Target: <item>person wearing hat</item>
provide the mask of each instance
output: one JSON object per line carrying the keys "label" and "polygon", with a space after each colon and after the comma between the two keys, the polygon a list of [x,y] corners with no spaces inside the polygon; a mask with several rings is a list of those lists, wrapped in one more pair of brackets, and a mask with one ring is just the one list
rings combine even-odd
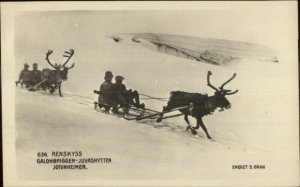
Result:
{"label": "person wearing hat", "polygon": [[127,90],[125,85],[122,82],[124,79],[125,78],[119,75],[115,77],[115,79],[116,81],[114,85],[114,89],[116,94],[117,100],[118,101],[120,105],[128,106],[129,105],[133,105],[137,107],[138,108],[144,108],[145,106],[143,103],[141,104],[140,105],[139,94],[136,90],[132,91],[131,89]]}
{"label": "person wearing hat", "polygon": [[22,86],[23,84],[27,87],[28,87],[30,82],[30,79],[29,74],[30,76],[29,66],[26,62],[24,65],[24,68],[20,73],[18,81],[16,81],[16,85],[17,83],[21,83]]}
{"label": "person wearing hat", "polygon": [[126,100],[126,99],[123,94],[126,92],[126,88],[124,84],[122,84],[123,79],[124,79],[123,77],[118,75],[118,76],[115,77],[115,81],[116,81],[113,85],[113,87],[117,103],[118,104],[122,107],[125,107],[125,109],[129,108],[129,105],[127,101]]}
{"label": "person wearing hat", "polygon": [[113,89],[113,85],[112,81],[113,75],[111,71],[106,71],[104,79],[105,80],[100,86],[100,90],[101,94],[108,95],[110,95],[112,93]]}
{"label": "person wearing hat", "polygon": [[38,70],[38,66],[37,63],[34,63],[33,65],[33,69],[34,70],[30,71],[30,77],[31,85],[33,86],[41,82],[42,81],[41,78],[41,72],[42,71]]}
{"label": "person wearing hat", "polygon": [[127,90],[125,85],[122,83],[124,79],[124,77],[119,75],[115,77],[115,81],[116,81],[114,84],[114,88],[117,93],[119,92],[120,93],[126,92],[126,90]]}
{"label": "person wearing hat", "polygon": [[[113,85],[112,81],[113,75],[111,71],[106,71],[104,79],[105,80],[100,86],[100,91],[96,91],[95,89],[94,93],[98,93],[99,95],[98,102],[101,103],[105,103],[114,106],[116,105],[115,93],[114,92]],[[107,107],[106,109],[107,111],[111,108]]]}

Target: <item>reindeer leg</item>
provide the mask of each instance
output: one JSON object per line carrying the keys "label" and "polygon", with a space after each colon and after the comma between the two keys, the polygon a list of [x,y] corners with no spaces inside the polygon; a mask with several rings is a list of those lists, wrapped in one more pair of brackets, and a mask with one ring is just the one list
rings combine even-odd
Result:
{"label": "reindeer leg", "polygon": [[186,131],[187,130],[191,129],[190,123],[188,117],[188,115],[186,114],[184,114],[184,120],[187,122],[188,126],[186,127]]}
{"label": "reindeer leg", "polygon": [[205,133],[208,139],[212,139],[207,130],[202,120],[202,118],[197,118],[197,127],[193,128],[196,129],[200,128],[199,127],[200,125],[201,127]]}
{"label": "reindeer leg", "polygon": [[55,89],[56,91],[57,85],[53,86],[54,85],[50,85],[49,88],[49,90],[50,94],[54,93]]}
{"label": "reindeer leg", "polygon": [[44,82],[41,86],[44,91],[45,93],[46,91],[47,85],[48,83],[46,82],[48,81]]}
{"label": "reindeer leg", "polygon": [[197,122],[196,127],[193,127],[189,125],[187,128],[188,130],[188,127],[191,131],[193,135],[197,135],[198,134],[196,130],[197,129],[199,128],[199,121],[197,117]]}
{"label": "reindeer leg", "polygon": [[59,94],[61,98],[62,96],[61,87],[61,83],[58,83]]}

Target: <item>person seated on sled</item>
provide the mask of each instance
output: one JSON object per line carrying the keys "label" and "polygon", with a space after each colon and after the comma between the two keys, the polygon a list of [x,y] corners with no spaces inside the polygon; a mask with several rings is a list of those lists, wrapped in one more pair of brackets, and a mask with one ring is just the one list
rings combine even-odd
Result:
{"label": "person seated on sled", "polygon": [[116,95],[117,100],[121,106],[123,105],[129,107],[129,105],[132,105],[138,108],[143,108],[145,107],[144,103],[140,104],[139,95],[138,91],[134,90],[133,92],[131,89],[127,90],[125,85],[121,82],[124,80],[124,77],[118,75],[115,78],[116,81],[114,85],[114,88]]}
{"label": "person seated on sled", "polygon": [[101,97],[101,102],[99,101],[101,103],[106,103],[110,105],[112,105],[114,103],[115,97],[114,99],[113,85],[112,81],[113,75],[111,71],[107,71],[105,74],[104,80],[105,80],[100,86],[100,91],[99,93]]}
{"label": "person seated on sled", "polygon": [[18,81],[16,81],[16,84],[21,83],[22,86],[23,84],[27,87],[28,87],[30,83],[30,79],[29,75],[30,76],[29,66],[26,62],[24,65],[24,68],[20,73]]}
{"label": "person seated on sled", "polygon": [[37,63],[34,63],[33,65],[33,69],[34,70],[30,71],[30,76],[29,74],[30,80],[30,85],[33,86],[41,82],[42,81],[41,78],[41,72],[42,71],[38,70],[38,66]]}
{"label": "person seated on sled", "polygon": [[112,81],[113,75],[111,71],[107,71],[105,74],[104,80],[105,80],[100,86],[100,91],[96,91],[96,90],[93,92],[99,94],[98,103],[100,104],[99,107],[102,104],[110,105],[105,107],[106,111],[109,111],[110,107],[111,106],[116,106],[116,100]]}

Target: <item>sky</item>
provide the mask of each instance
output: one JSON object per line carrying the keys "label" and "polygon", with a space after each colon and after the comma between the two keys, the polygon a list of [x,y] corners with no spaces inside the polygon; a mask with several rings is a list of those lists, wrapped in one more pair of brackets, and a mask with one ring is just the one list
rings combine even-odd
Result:
{"label": "sky", "polygon": [[[29,40],[40,39],[46,41],[56,39],[61,41],[73,36],[80,40],[92,40],[101,34],[140,32],[150,32],[185,35],[242,41],[270,45],[276,45],[275,40],[284,40],[286,35],[293,34],[295,25],[290,25],[287,19],[294,24],[297,20],[295,15],[296,11],[291,11],[291,6],[285,6],[281,4],[272,4],[272,6],[259,7],[261,6],[248,7],[242,6],[238,8],[233,6],[231,9],[221,9],[212,6],[211,9],[195,10],[136,10],[97,11],[93,10],[87,11],[34,11],[24,12],[16,17],[17,35],[22,40],[25,36]],[[289,20],[294,16],[295,22]]]}

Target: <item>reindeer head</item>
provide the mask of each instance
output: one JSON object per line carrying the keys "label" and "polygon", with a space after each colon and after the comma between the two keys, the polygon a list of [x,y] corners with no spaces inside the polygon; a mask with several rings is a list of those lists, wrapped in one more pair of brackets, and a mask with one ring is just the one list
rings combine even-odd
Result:
{"label": "reindeer head", "polygon": [[214,87],[210,82],[210,76],[212,75],[211,71],[208,71],[207,78],[207,85],[213,89],[215,90],[215,95],[211,97],[210,103],[209,101],[208,104],[210,109],[214,110],[217,108],[221,108],[220,112],[221,111],[223,111],[225,109],[229,109],[231,106],[230,102],[227,100],[225,96],[234,94],[238,92],[238,90],[233,91],[225,89],[224,88],[225,85],[231,81],[236,77],[236,73],[234,73],[232,77],[221,85],[219,88]]}
{"label": "reindeer head", "polygon": [[69,50],[71,51],[65,51],[65,55],[64,53],[63,57],[67,57],[67,60],[61,65],[62,64],[56,65],[58,64],[53,65],[50,61],[49,59],[49,55],[53,53],[53,51],[52,50],[48,50],[48,52],[46,54],[46,59],[49,64],[55,69],[59,72],[59,78],[62,80],[67,80],[68,70],[74,67],[75,64],[73,63],[71,66],[67,67],[66,65],[74,54],[74,50],[72,49]]}

